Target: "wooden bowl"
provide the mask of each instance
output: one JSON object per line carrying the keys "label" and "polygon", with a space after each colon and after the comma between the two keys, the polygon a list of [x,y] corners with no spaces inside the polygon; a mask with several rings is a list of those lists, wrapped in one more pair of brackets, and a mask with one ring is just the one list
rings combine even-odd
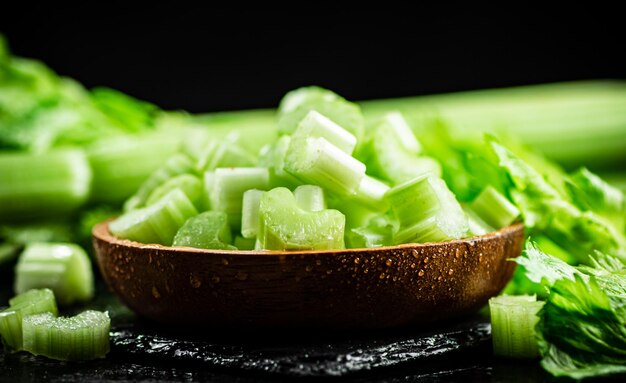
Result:
{"label": "wooden bowl", "polygon": [[252,327],[278,326],[344,329],[365,329],[384,328],[412,323],[430,322],[471,313],[486,304],[489,298],[499,293],[510,279],[516,264],[506,260],[520,255],[524,237],[523,224],[517,224],[483,236],[443,243],[409,244],[390,247],[342,250],[285,252],[279,251],[224,251],[142,244],[113,237],[108,230],[108,221],[94,226],[93,241],[99,266],[106,283],[125,304],[141,316],[163,323],[184,324],[209,324]]}

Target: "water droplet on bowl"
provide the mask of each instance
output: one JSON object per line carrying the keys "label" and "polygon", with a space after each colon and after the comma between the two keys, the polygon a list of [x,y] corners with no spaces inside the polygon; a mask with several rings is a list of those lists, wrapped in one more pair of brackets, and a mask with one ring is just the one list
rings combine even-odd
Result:
{"label": "water droplet on bowl", "polygon": [[392,266],[393,262],[392,259],[388,259],[385,261],[385,265],[388,267]]}
{"label": "water droplet on bowl", "polygon": [[423,271],[425,270],[421,270],[418,272],[418,276],[420,277],[423,276],[425,272]]}
{"label": "water droplet on bowl", "polygon": [[379,280],[380,278],[381,280],[385,278],[385,273],[381,273],[379,276]]}
{"label": "water droplet on bowl", "polygon": [[230,265],[229,264],[229,261],[225,258],[222,258],[222,264],[226,266]]}
{"label": "water droplet on bowl", "polygon": [[162,296],[161,295],[159,291],[156,286],[153,286],[152,289],[152,294],[154,298],[158,299]]}
{"label": "water droplet on bowl", "polygon": [[312,270],[312,266],[311,265],[307,265],[305,268],[306,271],[309,272]]}
{"label": "water droplet on bowl", "polygon": [[214,275],[211,277],[211,281],[214,283],[219,283],[220,281],[220,277],[218,275]]}
{"label": "water droplet on bowl", "polygon": [[246,280],[248,278],[248,274],[246,272],[242,272],[240,271],[235,274],[235,279],[242,281]]}
{"label": "water droplet on bowl", "polygon": [[190,286],[191,284],[192,288],[198,288],[201,286],[202,282],[201,278],[197,275],[195,274],[191,274],[189,278]]}

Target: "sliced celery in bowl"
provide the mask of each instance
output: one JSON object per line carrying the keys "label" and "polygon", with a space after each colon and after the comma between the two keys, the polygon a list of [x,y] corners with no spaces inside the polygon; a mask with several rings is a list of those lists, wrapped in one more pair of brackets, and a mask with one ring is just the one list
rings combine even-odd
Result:
{"label": "sliced celery in bowl", "polygon": [[486,304],[489,298],[498,294],[512,276],[516,263],[508,261],[521,253],[524,236],[524,226],[518,223],[488,234],[467,239],[436,243],[410,244],[373,248],[314,251],[259,251],[213,250],[145,244],[114,237],[109,231],[109,220],[97,225],[93,231],[93,241],[100,270],[110,288],[122,301],[139,315],[161,323],[215,325],[235,327],[282,327],[349,329],[367,329],[386,328],[413,323],[421,323],[456,317],[473,312]]}

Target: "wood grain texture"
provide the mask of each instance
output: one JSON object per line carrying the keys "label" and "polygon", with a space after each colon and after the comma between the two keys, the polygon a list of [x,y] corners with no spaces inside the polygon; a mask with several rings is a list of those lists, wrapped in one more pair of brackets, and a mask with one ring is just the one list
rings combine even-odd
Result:
{"label": "wood grain texture", "polygon": [[516,264],[506,259],[517,257],[521,252],[524,238],[523,224],[516,224],[493,233],[469,239],[442,243],[410,244],[390,247],[312,252],[282,252],[220,251],[144,244],[115,238],[109,233],[107,221],[94,227],[93,240],[99,267],[108,286],[124,303],[141,316],[163,323],[190,324],[209,324],[252,327],[280,326],[343,329],[372,329],[435,321],[469,313],[482,307],[489,298],[499,293],[512,276]]}

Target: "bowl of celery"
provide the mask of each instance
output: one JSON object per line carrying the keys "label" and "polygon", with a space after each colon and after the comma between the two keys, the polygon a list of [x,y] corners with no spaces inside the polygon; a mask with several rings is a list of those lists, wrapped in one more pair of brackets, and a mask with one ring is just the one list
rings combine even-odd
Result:
{"label": "bowl of celery", "polygon": [[520,213],[497,184],[485,186],[471,201],[460,202],[444,180],[439,162],[427,154],[401,112],[386,112],[366,128],[360,107],[329,91],[311,86],[288,93],[279,107],[274,137],[254,157],[231,136],[205,140],[198,136],[175,154],[126,201],[124,214],[95,226],[93,233],[95,250],[104,279],[128,306],[145,317],[168,323],[216,323],[233,325],[356,328],[381,328],[453,317],[477,310],[501,290],[513,274],[514,264],[506,261],[520,254],[525,230],[517,223]]}

